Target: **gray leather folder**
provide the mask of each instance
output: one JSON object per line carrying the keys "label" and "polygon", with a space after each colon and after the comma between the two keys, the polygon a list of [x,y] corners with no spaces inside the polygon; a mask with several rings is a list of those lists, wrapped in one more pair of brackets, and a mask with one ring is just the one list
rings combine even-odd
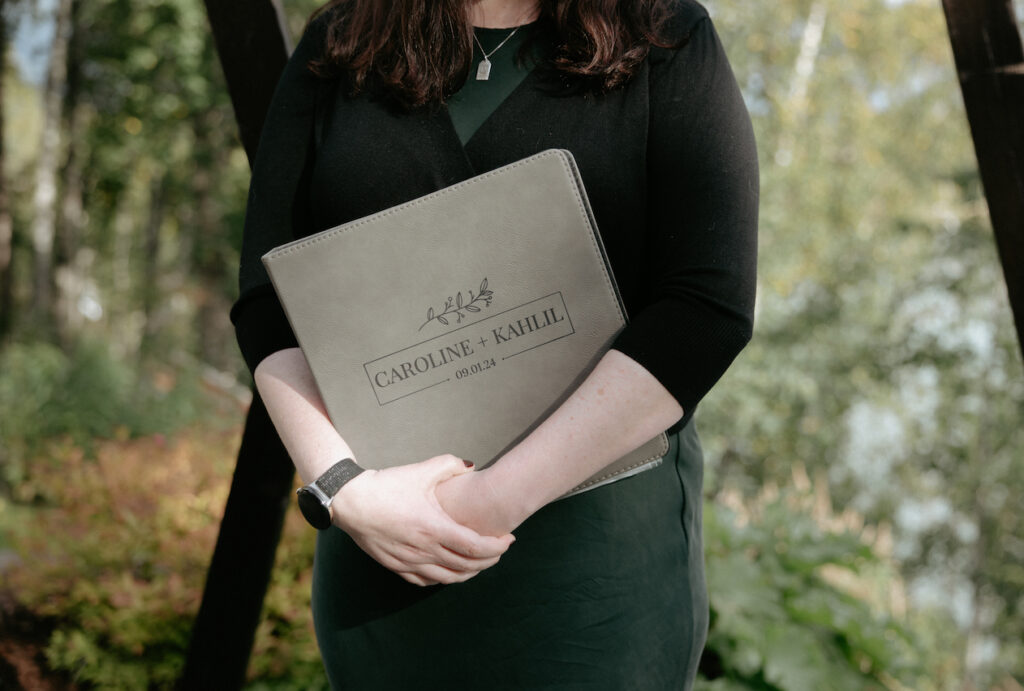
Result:
{"label": "gray leather folder", "polygon": [[[625,313],[574,161],[567,151],[549,150],[412,201],[275,248],[262,258],[319,388],[331,420],[364,467],[382,468],[420,461],[446,452],[489,465],[539,425],[587,376],[625,324]],[[573,494],[657,465],[669,446],[664,432],[573,489]]]}

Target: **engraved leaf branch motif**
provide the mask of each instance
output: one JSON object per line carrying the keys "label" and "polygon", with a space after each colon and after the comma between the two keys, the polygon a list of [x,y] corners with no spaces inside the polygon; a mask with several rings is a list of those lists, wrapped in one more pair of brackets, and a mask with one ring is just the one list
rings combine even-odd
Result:
{"label": "engraved leaf branch motif", "polygon": [[486,276],[481,282],[475,296],[473,290],[467,291],[469,297],[464,299],[462,291],[458,292],[454,297],[449,296],[438,312],[431,306],[427,312],[427,319],[417,330],[422,330],[426,325],[435,320],[446,326],[450,324],[451,318],[455,317],[456,323],[460,323],[468,315],[464,313],[475,313],[481,311],[481,305],[485,307],[490,305],[493,298],[493,291],[488,289],[488,281]]}

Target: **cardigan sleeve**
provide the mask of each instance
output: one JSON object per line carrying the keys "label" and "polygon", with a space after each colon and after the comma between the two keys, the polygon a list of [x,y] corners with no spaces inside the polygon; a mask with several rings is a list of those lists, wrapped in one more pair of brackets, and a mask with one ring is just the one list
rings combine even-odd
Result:
{"label": "cardigan sleeve", "polygon": [[755,294],[759,182],[758,163],[751,121],[732,71],[711,20],[705,14],[694,23],[682,48],[660,51],[664,60],[652,60],[650,72],[650,115],[648,149],[648,219],[647,260],[651,273],[649,298],[612,345],[635,360],[655,376],[683,407],[685,423],[697,404],[721,376],[752,336]]}
{"label": "cardigan sleeve", "polygon": [[296,339],[261,261],[261,256],[271,249],[310,232],[309,178],[313,161],[314,145],[313,125],[319,79],[307,67],[308,61],[320,54],[325,40],[326,16],[325,12],[310,23],[288,61],[276,86],[261,133],[249,188],[243,231],[239,275],[239,297],[231,308],[230,315],[241,352],[251,373],[261,360],[273,352],[298,345]]}

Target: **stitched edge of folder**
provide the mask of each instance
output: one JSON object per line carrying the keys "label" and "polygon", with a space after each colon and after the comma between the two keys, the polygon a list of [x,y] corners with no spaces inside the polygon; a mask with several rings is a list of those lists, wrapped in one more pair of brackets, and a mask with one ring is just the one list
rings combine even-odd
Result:
{"label": "stitched edge of folder", "polygon": [[583,197],[580,190],[585,188],[574,159],[566,155],[560,155],[559,158],[569,178],[574,184],[571,185],[582,217],[585,223],[591,230],[590,235],[591,245],[600,259],[599,263],[604,276],[607,290],[611,293],[613,303],[624,323],[628,323],[628,319],[616,284],[611,278],[608,271],[609,260],[603,246],[592,210],[589,205],[589,201]]}
{"label": "stitched edge of folder", "polygon": [[593,477],[575,487],[563,496],[568,496],[585,490],[594,485],[614,477],[628,471],[653,462],[667,454],[669,447],[667,437],[663,431],[660,435],[662,450],[661,452],[631,465],[603,475],[598,477]]}
{"label": "stitched edge of folder", "polygon": [[[501,175],[536,159],[556,155],[562,156],[563,150],[549,149],[529,157],[481,174],[440,189],[420,197],[356,220],[351,221],[335,227],[321,231],[309,237],[298,239],[274,249],[262,255],[261,259],[272,260],[317,243],[339,234],[345,233],[377,220],[433,200],[485,179]],[[573,190],[578,195],[579,190]]]}
{"label": "stitched edge of folder", "polygon": [[619,472],[606,475],[587,483],[578,486],[572,490],[557,498],[562,499],[567,498],[599,488],[617,481],[620,476],[624,479],[628,478],[658,467],[665,461],[664,455],[630,467]]}
{"label": "stitched edge of folder", "polygon": [[[592,477],[570,490],[565,496],[576,494],[621,474],[651,463],[663,457],[668,451],[669,447],[667,435],[663,432],[659,434],[661,452],[625,467],[616,470],[597,477]],[[559,157],[571,179],[576,183],[572,187],[578,203],[580,212],[588,226],[596,230],[597,226],[588,202],[580,193],[580,189],[584,189],[581,177],[573,159],[563,155]],[[627,320],[620,293],[608,274],[607,267],[608,259],[602,245],[598,245],[600,238],[593,231],[590,236],[593,248],[598,254],[601,260],[601,268],[606,281],[606,286],[611,293],[616,306],[623,321]]]}
{"label": "stitched edge of folder", "polygon": [[611,294],[616,310],[624,322],[628,321],[619,292],[609,276],[607,255],[598,244],[598,230],[591,210],[581,194],[583,187],[582,180],[574,163],[570,161],[571,152],[561,149],[549,149],[521,160],[471,178],[358,220],[319,232],[313,236],[297,240],[270,251],[260,258],[264,261],[271,261],[316,244],[336,235],[352,231],[362,226],[384,217],[410,209],[489,178],[505,174],[534,160],[555,156],[559,159],[568,178],[584,223],[591,229],[590,238],[592,247],[600,257],[600,265],[606,288]]}
{"label": "stitched edge of folder", "polygon": [[585,189],[574,160],[570,158],[572,152],[562,149],[548,149],[532,156],[471,178],[366,217],[317,233],[310,237],[297,240],[272,250],[262,256],[261,260],[266,263],[313,245],[339,234],[346,233],[384,217],[412,208],[488,178],[503,175],[534,160],[555,156],[559,159],[568,178],[584,223],[591,229],[589,236],[592,247],[599,257],[601,269],[607,291],[611,294],[613,304],[623,322],[629,323],[619,291],[609,275],[607,254],[599,244],[598,229],[591,209],[581,190]]}

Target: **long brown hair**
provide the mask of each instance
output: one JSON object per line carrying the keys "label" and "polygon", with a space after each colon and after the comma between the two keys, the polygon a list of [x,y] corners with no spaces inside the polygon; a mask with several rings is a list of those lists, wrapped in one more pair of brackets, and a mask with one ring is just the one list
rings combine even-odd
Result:
{"label": "long brown hair", "polygon": [[[356,94],[371,86],[390,96],[405,109],[440,103],[466,78],[472,60],[473,42],[469,12],[472,0],[332,0],[313,14],[311,21],[326,13],[326,40],[322,57],[309,63],[312,70],[322,77],[344,76],[350,93]],[[653,46],[672,45],[662,33],[670,14],[671,0],[539,0],[540,13],[535,38],[547,37],[554,48],[543,67],[561,76],[562,83],[595,92],[612,90],[630,79]]]}

